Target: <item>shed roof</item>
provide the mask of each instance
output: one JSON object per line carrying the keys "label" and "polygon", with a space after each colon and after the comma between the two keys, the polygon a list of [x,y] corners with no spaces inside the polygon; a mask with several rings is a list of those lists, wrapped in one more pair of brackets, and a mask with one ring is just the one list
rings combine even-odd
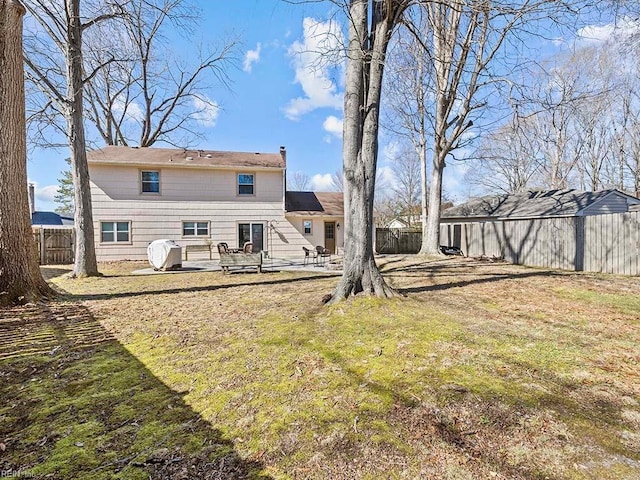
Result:
{"label": "shed roof", "polygon": [[57,226],[68,225],[73,225],[73,217],[64,216],[54,212],[49,212],[33,211],[31,218],[31,225],[53,225]]}
{"label": "shed roof", "polygon": [[286,165],[286,151],[283,146],[278,153],[242,152],[234,152],[202,150],[142,147],[106,146],[99,149],[88,151],[87,156],[89,164],[113,164],[151,166],[220,167],[229,168],[239,167],[284,169]]}
{"label": "shed roof", "polygon": [[288,214],[307,216],[344,216],[344,200],[342,192],[317,192],[295,191],[287,191],[285,199],[285,209]]}
{"label": "shed roof", "polygon": [[639,199],[614,189],[584,192],[573,189],[563,189],[565,190],[529,191],[517,194],[510,194],[487,196],[471,200],[463,204],[448,209],[442,212],[442,218],[524,218],[582,216],[584,210],[602,201],[611,195],[622,196],[630,203],[640,203]]}

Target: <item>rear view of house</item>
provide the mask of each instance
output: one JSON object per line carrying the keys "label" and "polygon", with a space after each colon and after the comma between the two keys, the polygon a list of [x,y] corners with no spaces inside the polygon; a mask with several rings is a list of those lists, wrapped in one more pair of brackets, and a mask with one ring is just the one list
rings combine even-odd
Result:
{"label": "rear view of house", "polygon": [[88,153],[96,242],[96,252],[99,260],[146,259],[148,243],[158,239],[172,239],[182,246],[227,243],[232,247],[242,247],[245,242],[252,242],[254,251],[267,251],[274,257],[288,258],[301,256],[303,246],[324,245],[326,239],[336,249],[342,246],[342,239],[336,230],[343,216],[341,208],[327,212],[321,219],[334,224],[334,234],[320,233],[321,225],[315,225],[317,214],[301,218],[298,213],[286,214],[285,207],[286,150],[283,146],[278,153],[225,152],[160,148],[144,148],[108,146]]}

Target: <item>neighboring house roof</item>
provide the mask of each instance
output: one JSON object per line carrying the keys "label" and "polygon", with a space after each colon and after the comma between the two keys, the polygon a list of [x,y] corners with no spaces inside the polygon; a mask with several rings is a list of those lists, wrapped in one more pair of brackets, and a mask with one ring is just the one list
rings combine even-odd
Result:
{"label": "neighboring house roof", "polygon": [[223,152],[219,151],[140,147],[106,146],[86,153],[89,164],[102,164],[155,166],[159,167],[166,166],[242,168],[271,168],[284,169],[286,165],[286,150],[282,147],[279,153],[241,152]]}
{"label": "neighboring house roof", "polygon": [[287,191],[285,198],[285,210],[287,214],[302,216],[335,216],[344,217],[344,200],[342,192],[315,192],[293,191]]}
{"label": "neighboring house roof", "polygon": [[73,225],[73,218],[60,215],[54,212],[42,212],[36,211],[32,213],[31,222],[32,225],[55,225],[59,226],[66,225]]}
{"label": "neighboring house roof", "polygon": [[409,227],[410,223],[410,222],[404,219],[397,217],[395,217],[386,223],[385,227],[388,228],[404,228]]}
{"label": "neighboring house roof", "polygon": [[[609,203],[618,205],[623,204],[624,211],[628,211],[628,205],[640,204],[640,199],[614,189],[591,192],[587,192],[570,189],[563,190],[537,191],[530,191],[518,194],[507,194],[481,197],[443,211],[441,217],[446,219],[465,218],[528,218],[582,216],[591,213],[587,211],[600,204],[603,208]],[[610,212],[606,207],[600,210],[594,209],[592,213],[614,213],[613,206]]]}

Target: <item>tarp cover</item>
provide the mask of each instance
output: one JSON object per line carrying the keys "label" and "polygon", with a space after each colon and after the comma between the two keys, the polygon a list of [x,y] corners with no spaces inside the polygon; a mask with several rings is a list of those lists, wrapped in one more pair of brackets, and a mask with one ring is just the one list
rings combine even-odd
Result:
{"label": "tarp cover", "polygon": [[159,239],[150,243],[147,250],[149,263],[156,269],[168,269],[181,264],[182,251],[181,247],[172,240],[166,239]]}

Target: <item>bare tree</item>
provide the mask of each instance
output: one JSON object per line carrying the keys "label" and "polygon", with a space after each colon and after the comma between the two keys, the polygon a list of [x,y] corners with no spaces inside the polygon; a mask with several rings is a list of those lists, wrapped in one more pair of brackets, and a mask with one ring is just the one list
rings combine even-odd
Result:
{"label": "bare tree", "polygon": [[[428,213],[428,172],[427,168],[430,131],[430,113],[429,102],[433,73],[431,69],[429,53],[408,28],[400,28],[387,62],[390,72],[385,83],[388,93],[388,103],[386,128],[395,134],[406,137],[411,143],[419,159],[420,191],[420,219],[424,230]],[[428,34],[428,28],[422,8],[407,11],[407,22],[414,26],[413,31],[419,31]],[[393,201],[385,202],[387,209],[397,215],[396,208],[392,207]]]}
{"label": "bare tree", "polygon": [[378,170],[374,203],[375,222],[376,226],[385,226],[394,219],[399,219],[412,227],[420,217],[421,210],[420,205],[421,190],[420,171],[420,161],[416,153],[411,146],[407,146],[403,150],[389,159],[391,163],[390,168],[394,179],[388,180],[382,176],[382,170]]}
{"label": "bare tree", "polygon": [[638,33],[637,29],[613,36],[612,40],[603,44],[597,56],[599,69],[598,73],[606,78],[606,107],[598,110],[596,117],[608,125],[609,150],[610,161],[605,165],[604,180],[606,184],[625,191],[636,196],[640,196],[640,67],[637,61]]}
{"label": "bare tree", "polygon": [[422,163],[420,158],[414,149],[408,147],[400,150],[392,160],[392,167],[395,178],[395,184],[392,188],[392,192],[390,199],[395,206],[396,215],[400,217],[410,226],[420,217],[421,209],[421,187],[422,185],[420,172]]}
{"label": "bare tree", "polygon": [[25,10],[19,0],[0,0],[0,83],[0,306],[29,302],[54,294],[44,280],[39,269],[31,227],[27,193],[25,99],[22,54],[22,20]]}
{"label": "bare tree", "polygon": [[[166,30],[170,28],[187,38],[197,22],[197,10],[190,0],[128,0],[125,13],[117,25],[98,26],[88,34],[85,51],[87,69],[97,71],[87,84],[87,118],[93,122],[105,143],[109,145],[136,145],[146,147],[162,142],[183,147],[200,138],[200,124],[213,124],[219,112],[219,105],[207,96],[206,90],[215,83],[227,86],[227,71],[233,64],[237,40],[224,41],[218,48],[206,53],[200,50],[196,63],[188,65],[179,55],[173,54]],[[105,39],[111,39],[106,46]]]}
{"label": "bare tree", "polygon": [[423,228],[423,238],[420,254],[439,254],[439,226],[443,173],[447,156],[464,142],[464,135],[473,124],[470,114],[485,105],[483,99],[478,99],[478,92],[488,81],[485,75],[488,67],[501,47],[505,39],[528,9],[529,2],[523,2],[524,6],[512,8],[492,2],[465,2],[458,0],[445,3],[430,3],[425,6],[432,36],[430,45],[424,44],[425,48],[432,51],[432,67],[434,74],[434,93],[435,113],[433,119],[433,130],[434,136],[432,173],[429,196],[427,221]]}
{"label": "bare tree", "polygon": [[344,192],[344,176],[342,171],[337,171],[332,174],[331,175],[331,188],[333,191],[340,192]]}
{"label": "bare tree", "polygon": [[530,119],[522,118],[514,114],[508,122],[486,135],[478,147],[465,178],[466,182],[479,188],[483,191],[506,193],[518,193],[540,185],[540,174],[541,166],[539,160],[538,144],[527,136],[520,134],[525,130]]}
{"label": "bare tree", "polygon": [[515,111],[509,123],[501,126],[489,135],[480,147],[480,164],[485,168],[473,173],[485,174],[474,181],[496,190],[517,191],[535,184],[543,188],[553,189],[574,187],[596,190],[606,186],[605,173],[611,161],[612,128],[611,117],[606,113],[613,110],[610,93],[614,90],[605,69],[598,66],[597,56],[592,49],[582,49],[567,55],[559,56],[547,65],[541,65],[536,72],[531,74],[531,85],[522,85],[526,99],[515,104]]}
{"label": "bare tree", "polygon": [[378,150],[379,112],[382,95],[382,82],[387,48],[394,28],[400,21],[410,1],[388,0],[383,2],[367,0],[349,0],[349,35],[348,39],[343,132],[343,161],[345,212],[345,250],[343,274],[331,298],[332,303],[362,292],[379,296],[388,296],[396,294],[385,282],[375,262],[373,251],[373,210]]}
{"label": "bare tree", "polygon": [[[640,116],[638,86],[634,84],[626,84],[627,88],[623,92],[620,103],[621,111],[617,120],[614,124],[615,132],[614,143],[615,141],[614,153],[618,166],[616,174],[619,179],[616,185],[620,189],[628,191],[636,197],[640,197]],[[627,186],[627,177],[629,182]]]}
{"label": "bare tree", "polygon": [[[89,175],[87,159],[83,107],[83,91],[85,79],[92,77],[96,72],[90,73],[85,77],[82,53],[82,38],[85,31],[93,25],[116,17],[122,11],[117,3],[110,3],[108,9],[98,2],[91,4],[92,14],[88,17],[81,16],[80,7],[80,0],[67,0],[63,3],[53,3],[48,0],[26,0],[25,6],[41,30],[27,37],[29,49],[26,53],[25,58],[27,76],[42,92],[48,98],[41,115],[47,116],[47,111],[51,108],[65,119],[66,127],[65,132],[70,150],[75,206],[74,220],[76,241],[74,269],[71,276],[78,277],[99,275],[96,261]],[[62,73],[60,62],[56,63],[56,59],[63,59],[64,69]],[[47,33],[45,40],[42,31]]]}
{"label": "bare tree", "polygon": [[[514,40],[525,25],[559,8],[558,2],[549,2],[542,0],[530,0],[522,2],[470,1],[457,0],[448,2],[423,1],[414,10],[410,20],[404,23],[413,38],[405,37],[402,49],[409,60],[400,63],[403,79],[400,83],[400,108],[394,106],[401,114],[402,130],[410,136],[419,154],[426,163],[427,133],[431,139],[431,176],[428,200],[424,192],[423,209],[428,205],[428,214],[423,226],[422,254],[439,254],[439,215],[442,199],[442,182],[446,159],[453,156],[456,150],[471,143],[475,137],[470,130],[491,104],[491,94],[495,92],[497,81],[494,65],[500,61],[503,48],[507,40]],[[425,180],[427,168],[425,164],[422,175]],[[503,65],[503,71],[510,67]],[[425,182],[423,191],[427,191]]]}
{"label": "bare tree", "polygon": [[288,189],[296,191],[307,191],[309,187],[310,181],[309,175],[305,173],[300,171],[295,171],[288,179]]}

